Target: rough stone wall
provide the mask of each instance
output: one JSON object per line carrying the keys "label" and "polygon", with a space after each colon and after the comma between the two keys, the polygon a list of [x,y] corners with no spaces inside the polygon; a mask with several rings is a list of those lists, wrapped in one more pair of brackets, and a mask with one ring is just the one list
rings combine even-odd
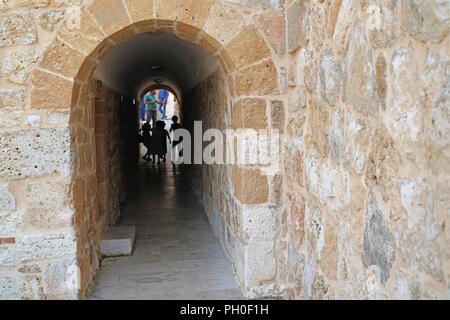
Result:
{"label": "rough stone wall", "polygon": [[449,84],[449,3],[445,1],[403,1],[391,0],[375,1],[285,1],[289,63],[288,67],[287,128],[285,155],[283,210],[283,238],[287,247],[287,296],[292,299],[436,299],[449,298],[449,180]]}

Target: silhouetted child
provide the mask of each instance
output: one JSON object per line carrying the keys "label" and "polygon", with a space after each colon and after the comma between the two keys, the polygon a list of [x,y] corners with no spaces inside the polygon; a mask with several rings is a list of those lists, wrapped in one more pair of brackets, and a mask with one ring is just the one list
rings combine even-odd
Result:
{"label": "silhouetted child", "polygon": [[165,158],[167,151],[167,139],[168,139],[170,143],[171,141],[169,134],[167,130],[165,130],[165,122],[163,121],[157,121],[156,126],[153,130],[152,139],[152,148],[153,160],[152,162],[156,160],[156,155],[158,155],[158,164],[162,158],[165,162],[166,158]]}
{"label": "silhouetted child", "polygon": [[[181,126],[178,122],[178,118],[175,114],[172,118],[173,123],[172,124],[170,128],[169,132],[173,132],[174,131],[181,128]],[[173,147],[174,147],[178,144],[183,140],[183,136],[179,137],[179,140],[174,140],[172,146]]]}
{"label": "silhouetted child", "polygon": [[143,158],[144,160],[149,161],[150,161],[151,147],[152,141],[152,137],[150,134],[151,128],[149,123],[147,122],[145,123],[144,123],[141,130],[142,130],[143,142],[144,145],[147,149],[147,151]]}

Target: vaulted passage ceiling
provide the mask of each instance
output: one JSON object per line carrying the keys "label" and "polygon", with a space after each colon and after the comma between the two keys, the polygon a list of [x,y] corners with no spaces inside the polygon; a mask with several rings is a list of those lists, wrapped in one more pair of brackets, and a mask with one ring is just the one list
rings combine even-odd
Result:
{"label": "vaulted passage ceiling", "polygon": [[137,35],[112,49],[105,59],[101,62],[94,75],[96,79],[100,80],[113,89],[132,97],[139,96],[144,89],[158,81],[173,88],[181,94],[191,89],[217,71],[219,64],[217,58],[209,54],[195,44],[182,40],[172,34],[166,33],[147,33]]}

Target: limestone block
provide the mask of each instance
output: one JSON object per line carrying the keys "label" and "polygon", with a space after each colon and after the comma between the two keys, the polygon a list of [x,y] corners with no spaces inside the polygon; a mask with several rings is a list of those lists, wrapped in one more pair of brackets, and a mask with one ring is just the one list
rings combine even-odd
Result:
{"label": "limestone block", "polygon": [[8,211],[15,210],[16,208],[16,202],[14,194],[12,192],[9,184],[0,184],[0,211]]}
{"label": "limestone block", "polygon": [[25,84],[28,78],[30,65],[36,61],[37,57],[36,53],[34,49],[26,49],[18,51],[8,51],[5,56],[4,69],[5,75],[11,82],[19,84]]}
{"label": "limestone block", "polygon": [[66,124],[69,122],[70,118],[70,112],[68,111],[49,111],[47,114],[47,123],[50,124]]}
{"label": "limestone block", "polygon": [[442,0],[411,0],[411,1],[402,1],[402,30],[419,40],[424,41],[429,41],[433,43],[439,43],[446,39],[449,33],[450,13],[448,1]]}
{"label": "limestone block", "polygon": [[135,226],[113,226],[107,228],[104,233],[100,242],[100,248],[102,256],[120,256],[131,255],[133,250],[136,234]]}
{"label": "limestone block", "polygon": [[278,218],[279,212],[276,207],[262,206],[255,207],[242,207],[242,223],[243,233],[246,240],[251,241],[262,241],[273,240],[278,234],[280,230],[280,223]]}
{"label": "limestone block", "polygon": [[24,111],[22,110],[18,110],[14,109],[4,108],[5,109],[0,109],[0,127],[7,128],[18,126],[22,123],[23,119]]}
{"label": "limestone block", "polygon": [[276,266],[276,261],[274,255],[274,241],[266,241],[264,242],[251,242],[245,246],[246,283],[247,293],[249,298],[260,296],[270,295],[273,284],[272,282],[275,276]]}
{"label": "limestone block", "polygon": [[4,248],[0,247],[0,267],[12,267],[15,265],[14,258],[14,249],[12,248]]}
{"label": "limestone block", "polygon": [[42,28],[47,31],[54,31],[56,24],[63,18],[65,10],[49,10],[39,15],[39,23]]}
{"label": "limestone block", "polygon": [[366,11],[368,15],[367,26],[369,34],[369,38],[373,48],[378,48],[391,47],[397,36],[396,30],[398,25],[398,1],[394,0],[371,0],[368,5]]}
{"label": "limestone block", "polygon": [[326,46],[323,51],[320,57],[320,68],[319,72],[320,78],[320,94],[323,99],[333,106],[337,103],[340,98],[341,93],[342,81],[343,71],[342,73],[342,68],[338,61],[337,61],[332,49]]}
{"label": "limestone block", "polygon": [[268,42],[276,53],[280,55],[284,55],[286,51],[286,43],[285,36],[286,30],[284,16],[283,14],[274,13],[265,14],[257,15],[256,18],[258,24],[262,30]]}
{"label": "limestone block", "polygon": [[17,280],[17,287],[20,294],[20,299],[25,300],[42,300],[46,298],[43,291],[43,285],[41,276],[35,275],[25,275]]}
{"label": "limestone block", "polygon": [[235,129],[244,128],[248,128],[257,130],[260,129],[264,129],[268,127],[268,121],[266,113],[267,106],[267,102],[263,99],[256,99],[243,99],[239,100],[233,105],[232,110],[232,128]]}
{"label": "limestone block", "polygon": [[56,40],[49,46],[48,46],[42,55],[39,62],[39,66],[46,69],[59,74],[69,77],[75,78],[84,60],[85,56],[81,53],[71,48],[62,42]]}
{"label": "limestone block", "polygon": [[271,121],[272,129],[275,129],[279,131],[279,135],[284,133],[285,121],[285,116],[284,105],[282,101],[271,101],[270,106],[271,117]]}
{"label": "limestone block", "polygon": [[37,229],[70,227],[72,224],[72,219],[75,212],[72,199],[72,189],[70,184],[55,182],[43,182],[41,183],[32,183],[27,186],[26,195],[27,209],[25,215],[25,221],[27,226],[31,226]]}
{"label": "limestone block", "polygon": [[0,109],[3,108],[23,108],[25,105],[25,101],[27,94],[27,90],[3,89],[1,90],[0,91]]}
{"label": "limestone block", "polygon": [[32,82],[33,88],[31,92],[31,108],[36,109],[68,109],[72,103],[72,94],[73,82],[55,75],[39,70],[34,70],[32,74]]}
{"label": "limestone block", "polygon": [[27,114],[26,118],[26,122],[27,126],[34,127],[40,127],[42,122],[41,120],[41,116],[38,114]]}
{"label": "limestone block", "polygon": [[71,24],[67,22],[62,24],[58,27],[56,32],[59,38],[73,47],[76,48],[85,54],[91,54],[94,49],[104,40],[106,36],[100,29],[92,17],[84,7],[80,9],[80,28],[74,28]]}
{"label": "limestone block", "polygon": [[309,92],[314,93],[317,87],[317,80],[318,68],[316,59],[312,50],[306,50],[302,48],[299,53],[297,57],[297,84],[301,86],[306,87]]}
{"label": "limestone block", "polygon": [[297,251],[293,242],[289,240],[287,255],[288,255],[287,260],[287,274],[288,278],[287,280],[291,282],[293,281],[297,281],[301,278],[302,270],[304,267],[305,259],[304,255],[298,252]]}
{"label": "limestone block", "polygon": [[163,20],[161,21],[176,20],[179,10],[180,2],[182,1],[178,0],[154,0],[154,5],[156,14],[158,19],[159,19]]}
{"label": "limestone block", "polygon": [[18,237],[17,246],[18,254],[21,262],[26,262],[38,260],[56,258],[68,255],[76,255],[76,246],[77,242],[74,234],[58,233],[56,234],[29,234]]}
{"label": "limestone block", "polygon": [[19,234],[21,231],[23,223],[23,217],[22,213],[18,212],[9,212],[7,213],[0,213],[0,235],[3,236],[10,235]]}
{"label": "limestone block", "polygon": [[58,175],[67,176],[72,173],[72,157],[70,144],[71,138],[70,128],[50,128],[46,129],[32,129],[23,131],[5,132],[0,135],[0,147],[7,152],[0,153],[0,178],[5,180],[16,179],[22,179],[28,177],[37,177],[45,175]]}
{"label": "limestone block", "polygon": [[290,139],[290,141],[286,144],[285,149],[286,158],[285,159],[286,180],[288,184],[293,186],[297,185],[299,186],[303,186],[303,155],[302,151],[304,144],[298,139]]}
{"label": "limestone block", "polygon": [[389,277],[390,270],[395,258],[395,245],[394,238],[389,228],[388,224],[379,208],[375,196],[371,190],[367,201],[367,205],[364,235],[364,240],[362,256],[361,257],[365,267],[376,265],[380,271],[380,281],[384,284]]}
{"label": "limestone block", "polygon": [[337,47],[337,55],[343,52],[346,46],[348,38],[351,32],[350,31],[353,25],[355,17],[357,16],[357,11],[360,4],[360,0],[347,0],[341,2],[341,5],[337,7],[339,11],[337,18],[333,35],[333,39]]}
{"label": "limestone block", "polygon": [[383,110],[386,108],[387,85],[387,66],[386,61],[384,56],[381,52],[377,57],[376,66],[375,64],[376,72],[376,80],[378,96]]}
{"label": "limestone block", "polygon": [[45,292],[48,299],[78,299],[79,290],[80,288],[80,270],[77,264],[77,259],[67,259],[61,261],[55,262],[48,265],[45,274],[44,279],[46,286],[47,292]]}
{"label": "limestone block", "polygon": [[124,5],[121,0],[97,0],[92,2],[88,5],[88,9],[98,24],[108,36],[128,26],[131,22],[129,18]]}
{"label": "limestone block", "polygon": [[342,107],[337,107],[334,111],[331,117],[330,126],[329,140],[330,148],[330,154],[331,158],[335,161],[335,163],[339,165],[343,163],[345,144],[345,136],[344,132],[345,118],[344,120],[345,115],[344,111]]}
{"label": "limestone block", "polygon": [[310,121],[310,132],[307,137],[309,143],[312,143],[317,150],[321,155],[325,157],[328,153],[329,149],[329,115],[327,109],[327,107],[324,102],[317,98],[314,98],[311,104]]}
{"label": "limestone block", "polygon": [[34,44],[37,40],[37,36],[36,29],[33,16],[29,11],[17,11],[12,13],[0,15],[0,47],[16,45],[25,45]]}
{"label": "limestone block", "polygon": [[152,18],[154,14],[153,0],[142,1],[140,0],[125,0],[125,3],[130,14],[131,18],[133,22],[136,22],[144,20],[148,20]]}
{"label": "limestone block", "polygon": [[234,193],[237,199],[243,204],[259,204],[267,202],[268,198],[268,187],[267,176],[261,175],[260,170],[256,169],[246,169],[235,166],[233,168],[233,181]]}
{"label": "limestone block", "polygon": [[0,300],[14,300],[18,299],[17,294],[17,290],[15,281],[11,278],[3,277],[4,278],[0,278]]}
{"label": "limestone block", "polygon": [[211,10],[212,5],[216,1],[212,0],[199,1],[195,0],[181,0],[181,5],[179,13],[177,20],[195,27],[201,29],[205,24]]}
{"label": "limestone block", "polygon": [[236,85],[239,96],[251,96],[274,95],[279,94],[278,81],[278,74],[277,69],[272,60],[267,60],[258,64],[239,70],[236,75]]}
{"label": "limestone block", "polygon": [[353,106],[354,110],[365,115],[378,116],[378,98],[375,71],[372,62],[372,56],[363,29],[358,18],[353,27],[346,53],[344,60],[344,80],[343,101]]}
{"label": "limestone block", "polygon": [[[223,46],[227,43],[237,35],[242,29],[244,25],[245,20],[238,11],[230,7],[223,4],[217,0],[211,9],[210,15],[204,27],[204,31],[221,43]],[[229,21],[233,21],[232,25]]]}
{"label": "limestone block", "polygon": [[304,31],[302,26],[303,24],[304,14],[305,10],[303,1],[296,0],[287,8],[287,27],[288,47],[288,51],[292,52],[298,49],[305,41],[305,36],[303,33]]}
{"label": "limestone block", "polygon": [[356,116],[354,113],[347,113],[346,117],[345,134],[344,166],[349,171],[359,174],[363,174],[366,163],[367,154],[371,144],[371,137],[373,136],[371,128],[371,124],[369,119],[365,120]]}
{"label": "limestone block", "polygon": [[258,61],[262,60],[270,55],[270,51],[267,46],[265,41],[258,31],[254,25],[250,25],[245,28],[225,47],[230,56],[231,60],[238,69],[254,63]]}

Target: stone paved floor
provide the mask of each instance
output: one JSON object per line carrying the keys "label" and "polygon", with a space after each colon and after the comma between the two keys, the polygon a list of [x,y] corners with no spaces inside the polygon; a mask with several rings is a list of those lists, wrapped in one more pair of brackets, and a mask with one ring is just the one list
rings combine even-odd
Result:
{"label": "stone paved floor", "polygon": [[174,170],[170,161],[165,166],[157,167],[140,166],[138,170],[129,196],[122,210],[118,225],[136,225],[136,243],[132,256],[104,259],[94,281],[93,287],[89,299],[211,299],[215,300],[226,299],[244,299],[233,273],[231,264],[224,254],[219,241],[215,236],[200,205],[187,184],[179,168]]}

